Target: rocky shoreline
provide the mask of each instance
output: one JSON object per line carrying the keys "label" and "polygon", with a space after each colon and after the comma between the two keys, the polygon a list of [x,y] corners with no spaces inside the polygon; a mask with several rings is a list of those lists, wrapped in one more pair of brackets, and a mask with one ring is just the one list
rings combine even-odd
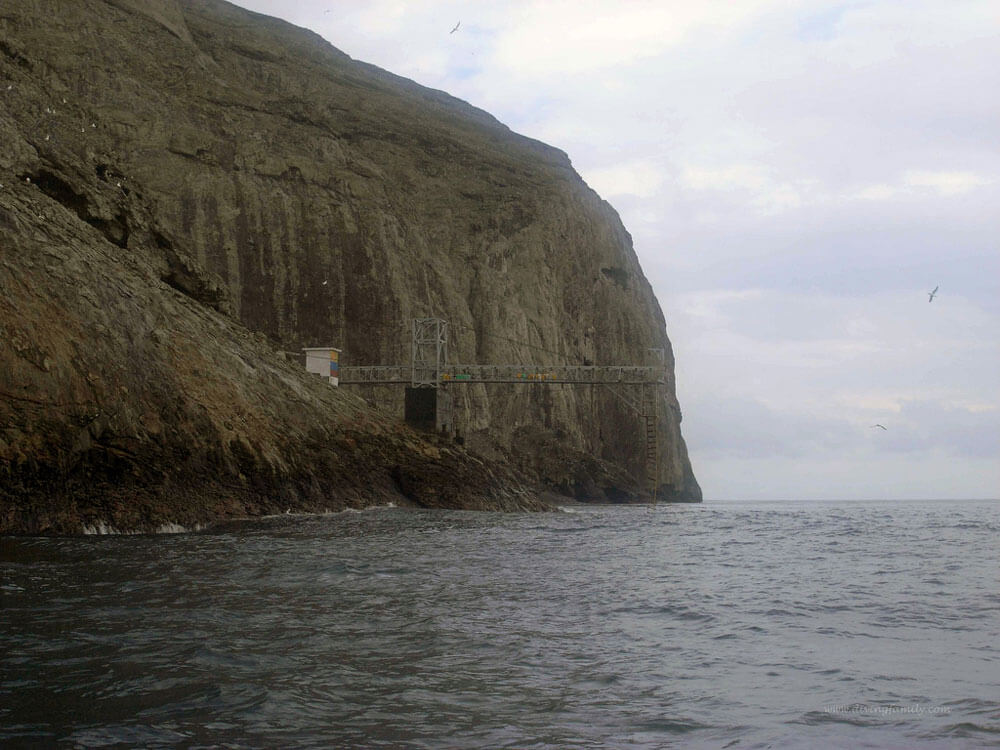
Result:
{"label": "rocky shoreline", "polygon": [[[511,476],[468,475],[469,462],[465,457],[445,456],[438,460],[419,462],[416,456],[408,456],[405,464],[374,468],[368,476],[372,484],[348,486],[320,481],[313,475],[296,478],[225,477],[192,481],[188,479],[159,484],[143,482],[140,478],[114,481],[100,480],[67,488],[56,483],[37,483],[31,487],[5,485],[4,496],[0,497],[0,534],[33,535],[73,535],[93,533],[129,534],[201,529],[225,522],[289,514],[325,514],[390,505],[401,507],[532,512],[556,510],[556,506],[539,491]],[[444,473],[459,474],[443,481]]]}

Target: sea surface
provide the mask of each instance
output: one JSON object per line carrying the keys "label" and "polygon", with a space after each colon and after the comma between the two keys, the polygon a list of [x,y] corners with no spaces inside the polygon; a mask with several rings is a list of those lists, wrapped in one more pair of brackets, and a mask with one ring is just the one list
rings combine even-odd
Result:
{"label": "sea surface", "polygon": [[729,748],[1000,747],[1000,502],[875,501],[571,507],[559,513],[511,514],[384,509],[236,523],[198,532],[144,536],[0,538],[0,746],[106,748]]}

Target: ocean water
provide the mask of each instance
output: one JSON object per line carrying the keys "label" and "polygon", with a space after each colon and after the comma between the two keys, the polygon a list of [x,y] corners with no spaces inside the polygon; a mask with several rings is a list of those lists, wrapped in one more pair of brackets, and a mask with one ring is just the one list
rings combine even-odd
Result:
{"label": "ocean water", "polygon": [[283,748],[569,748],[1000,747],[1000,502],[963,502],[829,502],[573,507],[557,514],[503,514],[382,509],[315,517],[282,517],[172,535],[0,540],[0,747]]}

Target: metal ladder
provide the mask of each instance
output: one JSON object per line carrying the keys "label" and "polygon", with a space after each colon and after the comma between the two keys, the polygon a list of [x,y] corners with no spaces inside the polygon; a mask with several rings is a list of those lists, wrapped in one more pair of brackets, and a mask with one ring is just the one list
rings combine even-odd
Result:
{"label": "metal ladder", "polygon": [[642,388],[641,415],[644,425],[645,453],[645,462],[646,476],[653,502],[656,502],[659,477],[658,416],[657,384],[644,384]]}

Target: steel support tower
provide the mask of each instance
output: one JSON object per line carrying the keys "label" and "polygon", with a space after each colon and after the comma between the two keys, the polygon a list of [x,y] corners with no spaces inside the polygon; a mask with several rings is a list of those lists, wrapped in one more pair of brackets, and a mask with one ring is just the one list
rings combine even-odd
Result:
{"label": "steel support tower", "polygon": [[411,386],[417,388],[436,388],[440,385],[442,368],[447,363],[447,344],[448,322],[438,318],[419,318],[413,320],[411,354]]}

